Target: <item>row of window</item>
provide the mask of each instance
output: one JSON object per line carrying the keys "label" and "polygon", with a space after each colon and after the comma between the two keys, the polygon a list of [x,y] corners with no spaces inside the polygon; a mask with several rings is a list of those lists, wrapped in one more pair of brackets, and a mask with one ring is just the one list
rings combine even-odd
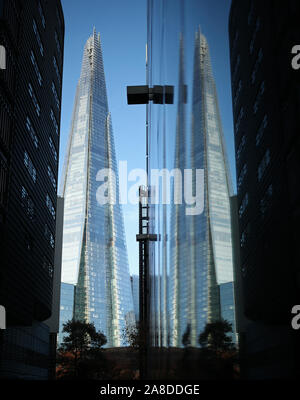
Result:
{"label": "row of window", "polygon": [[54,249],[55,243],[54,237],[53,235],[47,224],[45,224],[45,228],[44,233],[46,239],[49,243],[52,249],[53,247]]}
{"label": "row of window", "polygon": [[33,50],[31,50],[31,55],[30,57],[36,73],[38,81],[40,86],[42,85],[42,77],[36,60]]}
{"label": "row of window", "polygon": [[258,52],[256,60],[251,74],[251,83],[254,84],[256,79],[257,73],[261,62],[263,58],[263,52],[261,47]]}
{"label": "row of window", "polygon": [[55,220],[56,214],[55,209],[53,205],[52,201],[49,195],[47,193],[46,198],[46,205],[48,209],[54,220]]}
{"label": "row of window", "polygon": [[261,84],[259,89],[253,106],[253,111],[255,115],[257,112],[262,99],[262,97],[265,91],[265,82],[264,80]]}
{"label": "row of window", "polygon": [[234,97],[234,108],[235,108],[241,92],[242,88],[242,82],[243,81],[239,80],[238,84]]}
{"label": "row of window", "polygon": [[21,204],[25,211],[25,212],[30,219],[34,219],[35,212],[35,208],[33,200],[32,200],[24,186],[22,186],[21,189]]}
{"label": "row of window", "polygon": [[34,166],[32,161],[28,154],[28,153],[25,149],[24,156],[24,164],[34,183],[36,183],[37,178],[37,174],[36,169]]}
{"label": "row of window", "polygon": [[33,19],[33,30],[35,34],[37,41],[40,52],[43,57],[44,54],[44,49],[42,41],[39,33],[35,19]]}
{"label": "row of window", "polygon": [[[270,151],[268,148],[259,164],[257,172],[258,181],[260,182],[262,179],[267,168],[270,163],[271,160],[270,155]],[[238,190],[240,189],[243,183],[248,170],[247,165],[247,163],[245,163],[242,168],[238,178],[237,185]]]}
{"label": "row of window", "polygon": [[45,30],[45,19],[42,7],[40,2],[39,0],[38,9],[40,16],[42,25]]}
{"label": "row of window", "polygon": [[239,208],[239,217],[243,217],[242,216],[244,213],[247,207],[249,202],[249,198],[248,193],[246,193],[243,199]]}
{"label": "row of window", "polygon": [[260,143],[265,131],[268,124],[268,118],[266,114],[265,114],[258,130],[256,136],[256,145],[257,147]]}
{"label": "row of window", "polygon": [[267,168],[270,163],[270,151],[271,150],[267,149],[258,167],[258,180],[261,181]]}
{"label": "row of window", "polygon": [[254,49],[254,45],[257,35],[258,32],[260,28],[260,19],[261,18],[257,17],[255,28],[253,32],[249,47],[250,54],[252,55]]}
{"label": "row of window", "polygon": [[57,185],[56,181],[55,176],[50,166],[48,164],[48,175],[53,186],[56,192]]}
{"label": "row of window", "polygon": [[60,108],[60,103],[56,88],[54,82],[52,81],[51,87],[54,97],[55,102],[58,109]]}
{"label": "row of window", "polygon": [[38,101],[33,88],[30,82],[28,85],[28,88],[29,94],[31,98],[36,111],[37,115],[40,116],[41,109]]}
{"label": "row of window", "polygon": [[[256,146],[260,146],[259,145],[261,142],[263,136],[268,124],[268,118],[266,114],[265,114],[259,127],[257,132],[255,140]],[[241,156],[245,148],[246,141],[246,137],[245,133],[242,137],[240,142],[236,153],[236,158],[238,164],[239,160],[240,162]],[[263,91],[259,91],[259,93],[263,93]]]}
{"label": "row of window", "polygon": [[27,130],[30,135],[35,147],[38,148],[38,138],[36,134],[35,129],[34,129],[31,121],[29,117],[27,115],[26,122],[26,126]]}
{"label": "row of window", "polygon": [[237,120],[235,126],[235,132],[236,136],[239,130],[240,125],[244,115],[244,109],[245,108],[241,107]]}
{"label": "row of window", "polygon": [[[260,213],[263,218],[266,214],[271,205],[273,193],[273,186],[271,183],[266,190],[262,198],[261,198],[259,206],[260,206]],[[242,233],[240,239],[240,247],[244,247],[249,236],[250,232],[250,223],[248,223],[245,229]],[[248,204],[248,194],[247,192],[243,199],[241,205],[239,209],[239,212],[240,218],[243,214]]]}

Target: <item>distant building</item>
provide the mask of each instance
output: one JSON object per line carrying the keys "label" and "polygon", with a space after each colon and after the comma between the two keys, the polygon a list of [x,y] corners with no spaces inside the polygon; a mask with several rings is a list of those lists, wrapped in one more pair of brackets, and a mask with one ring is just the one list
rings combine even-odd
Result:
{"label": "distant building", "polygon": [[294,0],[283,2],[248,0],[242,1],[233,0],[229,20],[230,52],[237,177],[237,206],[239,222],[240,271],[242,287],[243,315],[252,322],[243,326],[238,322],[245,336],[245,373],[248,378],[280,378],[296,376],[300,346],[299,333],[291,328],[292,306],[300,303],[299,263],[300,255],[299,245],[300,199],[299,183],[300,179],[300,143],[298,129],[300,122],[300,73],[292,68],[292,47],[300,42],[300,3]]}
{"label": "distant building", "polygon": [[55,242],[58,160],[60,125],[62,77],[64,40],[64,18],[60,1],[12,0],[0,1],[0,43],[5,49],[6,62],[5,69],[0,70],[0,230],[1,256],[0,283],[0,304],[6,307],[7,329],[2,332],[0,347],[0,377],[19,378],[44,379],[48,377],[49,357],[49,327],[41,322],[51,316],[52,304]]}

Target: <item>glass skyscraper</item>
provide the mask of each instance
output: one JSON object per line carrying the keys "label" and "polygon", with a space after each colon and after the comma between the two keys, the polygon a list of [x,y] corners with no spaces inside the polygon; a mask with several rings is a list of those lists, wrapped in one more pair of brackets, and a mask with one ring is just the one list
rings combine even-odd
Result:
{"label": "glass skyscraper", "polygon": [[[115,185],[109,181],[108,196],[116,195],[115,203],[100,204],[97,191],[103,183],[97,179],[99,171],[112,170],[118,177],[111,118],[108,107],[100,37],[94,29],[93,35],[86,42],[84,49],[81,74],[77,88],[68,147],[65,161],[62,194],[65,200],[62,264],[62,282],[75,285],[73,318],[95,323],[96,330],[100,330],[107,336],[107,347],[121,346],[122,342],[122,332],[126,325],[134,323],[134,312],[124,231],[123,215],[119,201],[118,178]],[[62,292],[61,301],[64,301]]]}
{"label": "glass skyscraper", "polygon": [[[170,181],[171,192],[171,204],[152,204],[150,232],[157,234],[160,240],[150,245],[151,268],[150,272],[151,294],[150,307],[152,344],[156,346],[181,347],[184,333],[189,333],[189,342],[191,346],[198,346],[199,334],[203,331],[206,324],[223,318],[232,323],[235,338],[235,317],[230,196],[233,194],[217,97],[215,82],[213,77],[208,45],[205,36],[200,32],[199,23],[201,19],[199,4],[195,1],[187,2],[166,0],[163,5],[157,0],[148,0],[148,85],[170,85],[174,87],[174,104],[148,104],[149,126],[149,170],[154,169],[180,171],[182,178],[182,186],[178,193],[175,189],[175,181]],[[198,189],[200,196],[199,212],[191,212],[192,208],[185,196],[188,191],[195,197]],[[154,182],[149,181],[151,191],[162,193],[165,184]],[[184,180],[186,170],[190,170],[192,176],[189,183]],[[199,170],[200,178],[196,189],[196,170]],[[175,199],[179,195],[183,200],[182,204],[176,204]]]}

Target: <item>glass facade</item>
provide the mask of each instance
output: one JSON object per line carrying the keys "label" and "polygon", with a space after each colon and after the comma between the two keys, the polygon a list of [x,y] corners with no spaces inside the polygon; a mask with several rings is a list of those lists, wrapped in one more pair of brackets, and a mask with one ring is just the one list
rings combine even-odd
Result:
{"label": "glass facade", "polygon": [[59,325],[58,344],[62,343],[63,339],[64,336],[62,332],[63,330],[63,326],[65,323],[73,318],[74,304],[74,302],[75,286],[71,284],[61,282],[60,294],[60,298]]}
{"label": "glass facade", "polygon": [[[190,345],[198,346],[198,339],[206,324],[226,316],[235,328],[233,282],[232,238],[231,225],[230,195],[232,195],[231,183],[215,85],[207,41],[199,27],[201,10],[197,1],[186,2],[174,0],[159,1],[148,0],[148,66],[147,77],[149,86],[160,85],[171,85],[174,89],[174,104],[148,104],[149,126],[149,171],[155,169],[173,171],[173,177],[177,173],[182,178],[180,186],[171,178],[171,204],[163,204],[162,192],[166,187],[162,180],[158,183],[150,180],[151,193],[155,193],[160,203],[151,204],[150,217],[150,232],[159,235],[160,241],[150,244],[151,272],[151,298],[150,302],[152,343],[157,346],[181,347],[183,334],[190,328]],[[196,200],[193,205],[189,200],[188,194]]]}
{"label": "glass facade", "polygon": [[62,282],[76,285],[74,304],[74,318],[94,322],[96,330],[100,330],[107,336],[107,347],[120,346],[122,334],[125,324],[134,323],[134,314],[124,230],[123,217],[119,199],[118,178],[116,184],[110,183],[108,189],[109,196],[116,194],[115,204],[101,204],[98,200],[98,189],[103,183],[97,180],[98,172],[110,168],[118,177],[111,119],[108,107],[100,37],[94,30],[93,35],[87,40],[84,50],[81,74],[77,88],[70,135],[64,169],[64,178],[62,191],[65,201],[62,264]]}

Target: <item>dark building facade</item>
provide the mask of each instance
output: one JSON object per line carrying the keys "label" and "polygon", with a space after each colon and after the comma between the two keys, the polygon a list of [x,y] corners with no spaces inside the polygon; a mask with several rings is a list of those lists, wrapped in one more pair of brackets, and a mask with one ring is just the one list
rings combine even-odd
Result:
{"label": "dark building facade", "polygon": [[[0,304],[6,307],[7,329],[3,335],[8,341],[10,329],[14,330],[21,326],[25,329],[38,325],[51,316],[55,240],[57,183],[62,79],[64,34],[64,19],[60,1],[29,0],[1,0],[0,5],[0,44],[6,49],[6,69],[0,70],[0,157],[1,161],[0,184],[0,235],[1,257],[0,280]],[[22,338],[16,346],[12,346],[6,357],[13,357],[18,352],[20,362],[34,360],[38,346],[22,351]],[[6,367],[2,352],[2,369]],[[46,357],[39,367],[45,368]]]}
{"label": "dark building facade", "polygon": [[300,284],[299,277],[299,245],[300,190],[298,184],[300,177],[300,143],[298,135],[300,99],[300,73],[292,69],[292,47],[300,43],[300,4],[296,1],[281,2],[268,0],[264,1],[248,0],[243,2],[234,0],[231,6],[229,26],[232,90],[234,120],[237,182],[237,204],[239,223],[239,244],[241,276],[243,295],[243,315],[253,322],[244,327],[246,338],[246,368],[248,377],[266,378],[294,376],[297,372],[296,361],[299,356],[299,341],[296,331],[291,330],[292,306],[299,303]]}

